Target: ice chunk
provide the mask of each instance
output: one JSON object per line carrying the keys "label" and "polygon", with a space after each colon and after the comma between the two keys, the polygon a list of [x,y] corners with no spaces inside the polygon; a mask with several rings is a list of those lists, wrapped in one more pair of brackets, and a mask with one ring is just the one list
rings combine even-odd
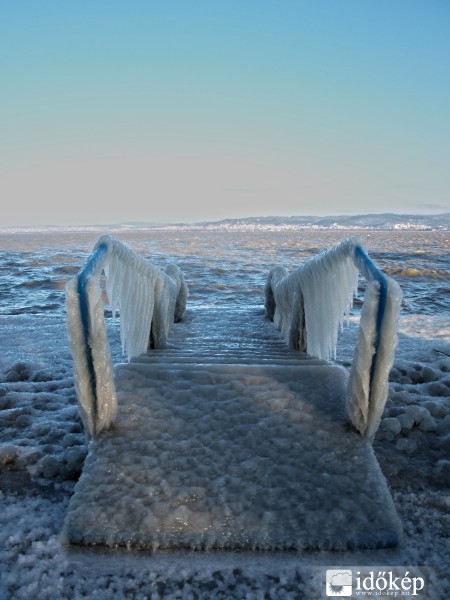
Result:
{"label": "ice chunk", "polygon": [[17,458],[20,454],[20,448],[12,444],[4,444],[0,446],[0,467],[4,467],[6,465],[10,464],[14,464]]}
{"label": "ice chunk", "polygon": [[392,439],[401,432],[402,428],[400,421],[395,417],[387,417],[382,420],[382,429],[386,432],[392,434]]}

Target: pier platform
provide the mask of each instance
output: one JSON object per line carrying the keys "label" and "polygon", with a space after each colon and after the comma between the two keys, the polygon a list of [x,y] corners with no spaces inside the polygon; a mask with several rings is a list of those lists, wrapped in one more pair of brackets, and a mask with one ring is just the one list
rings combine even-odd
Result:
{"label": "pier platform", "polygon": [[158,548],[204,550],[225,549],[262,551],[370,548],[391,548],[401,544],[401,524],[371,445],[349,426],[345,412],[347,371],[339,365],[289,350],[274,327],[257,307],[225,309],[212,306],[189,310],[183,323],[175,324],[169,348],[151,351],[115,368],[119,410],[116,425],[92,441],[82,474],[69,505],[64,531],[67,541],[74,544],[117,546],[154,550]]}

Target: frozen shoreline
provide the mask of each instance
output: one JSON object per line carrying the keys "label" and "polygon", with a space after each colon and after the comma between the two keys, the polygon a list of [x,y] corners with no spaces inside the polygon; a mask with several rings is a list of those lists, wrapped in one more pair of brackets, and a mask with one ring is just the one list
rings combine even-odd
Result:
{"label": "frozen shoreline", "polygon": [[[264,597],[265,593],[274,598],[320,597],[325,567],[361,565],[403,565],[416,573],[419,568],[427,570],[434,598],[439,598],[438,587],[450,588],[448,561],[450,523],[449,448],[450,413],[450,330],[444,320],[428,317],[402,318],[399,344],[384,419],[374,444],[376,454],[390,487],[404,528],[405,546],[398,551],[280,554],[160,552],[151,555],[129,552],[111,552],[64,548],[59,537],[68,501],[85,456],[85,444],[77,411],[64,323],[58,317],[1,317],[0,340],[4,351],[0,360],[0,370],[4,384],[0,385],[1,428],[0,455],[1,475],[0,515],[1,525],[0,556],[2,560],[1,591],[10,598],[54,598],[57,589],[61,597],[76,598],[96,588],[100,598],[110,597],[113,590],[116,598],[199,597]],[[352,323],[344,335],[338,357],[344,364],[351,357]],[[414,414],[412,421],[400,415]]]}

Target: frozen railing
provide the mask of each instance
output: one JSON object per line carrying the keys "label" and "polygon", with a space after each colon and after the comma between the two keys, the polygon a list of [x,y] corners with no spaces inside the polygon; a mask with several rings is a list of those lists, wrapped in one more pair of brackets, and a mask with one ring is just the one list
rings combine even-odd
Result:
{"label": "frozen railing", "polygon": [[130,358],[147,351],[149,347],[159,348],[164,347],[172,323],[181,319],[185,312],[188,290],[182,273],[176,265],[169,263],[163,271],[134,252],[124,244],[107,235],[100,237],[93,251],[76,277],[66,284],[66,308],[69,343],[73,358],[75,382],[80,411],[86,432],[93,436],[108,428],[115,420],[117,404],[110,351],[105,322],[100,277],[104,272],[106,283],[106,291],[113,314],[120,308],[120,335],[123,348]]}
{"label": "frozen railing", "polygon": [[347,401],[347,411],[349,419],[362,435],[372,441],[379,424],[388,393],[388,379],[397,343],[397,328],[402,296],[401,289],[395,281],[382,273],[369,257],[363,243],[357,238],[348,238],[328,251],[310,260],[290,273],[284,267],[276,266],[269,273],[265,287],[265,307],[268,315],[282,333],[290,347],[324,359],[335,358],[338,333],[349,316],[349,312],[358,288],[358,274],[362,274],[367,281],[364,302],[361,313],[359,333],[349,378]]}

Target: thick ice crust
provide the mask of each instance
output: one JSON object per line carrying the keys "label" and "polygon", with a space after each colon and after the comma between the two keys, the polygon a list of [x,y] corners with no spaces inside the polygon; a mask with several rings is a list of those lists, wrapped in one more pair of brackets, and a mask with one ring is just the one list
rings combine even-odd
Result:
{"label": "thick ice crust", "polygon": [[355,238],[349,238],[328,251],[310,260],[290,273],[284,267],[276,266],[269,273],[265,287],[265,307],[268,315],[280,331],[291,348],[305,350],[310,354],[326,360],[336,356],[336,350],[338,331],[348,316],[358,284],[358,269],[355,265],[354,256],[354,247],[359,241]]}
{"label": "thick ice crust", "polygon": [[173,322],[181,320],[185,313],[188,290],[184,277],[180,269],[175,264],[168,264],[164,271],[135,253],[126,245],[110,236],[102,236],[98,241],[96,247],[106,243],[108,250],[103,269],[106,276],[106,290],[113,314],[120,310],[121,339],[124,351],[126,350],[129,358],[136,356],[147,350],[149,346],[161,348],[165,346]]}
{"label": "thick ice crust", "polygon": [[[324,359],[336,358],[338,332],[348,318],[353,299],[357,292],[359,270],[368,280],[361,316],[358,341],[355,350],[348,390],[347,408],[349,419],[362,435],[372,441],[378,427],[387,398],[389,373],[392,368],[397,341],[398,321],[402,297],[401,289],[394,280],[381,274],[369,258],[359,238],[348,238],[326,252],[310,260],[290,273],[284,267],[278,266],[271,269],[265,283],[265,305],[266,313],[280,331],[290,347]],[[386,286],[386,298],[381,301],[380,282]]]}
{"label": "thick ice crust", "polygon": [[69,342],[74,364],[74,373],[80,412],[86,432],[93,436],[108,428],[115,420],[117,406],[111,358],[104,318],[104,313],[100,282],[100,276],[103,270],[106,277],[106,290],[113,314],[120,310],[120,331],[123,350],[127,352],[129,358],[140,355],[150,347],[164,348],[173,322],[181,320],[185,312],[188,289],[182,273],[176,265],[168,264],[164,272],[136,254],[123,243],[107,235],[99,238],[93,252],[102,246],[107,251],[93,265],[92,272],[86,276],[86,291],[88,303],[88,336],[86,340],[81,313],[81,299],[78,285],[80,274],[68,282],[66,288],[66,308]]}
{"label": "thick ice crust", "polygon": [[147,548],[239,548],[264,550],[317,548],[330,549],[395,547],[401,540],[401,528],[392,501],[370,445],[346,425],[345,410],[346,372],[342,368],[326,366],[268,367],[217,365],[178,368],[144,364],[120,365],[117,376],[121,409],[116,428],[93,441],[81,478],[70,502],[64,534],[70,543]]}

